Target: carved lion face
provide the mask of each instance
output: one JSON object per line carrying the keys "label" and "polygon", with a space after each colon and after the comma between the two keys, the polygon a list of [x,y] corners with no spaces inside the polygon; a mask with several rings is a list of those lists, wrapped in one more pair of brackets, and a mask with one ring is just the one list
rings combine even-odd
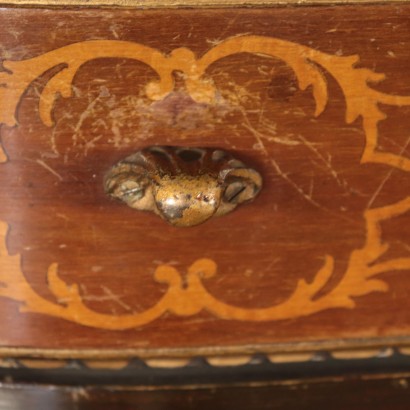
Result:
{"label": "carved lion face", "polygon": [[139,151],[114,165],[105,176],[104,185],[107,194],[126,203],[129,207],[142,211],[152,211],[173,225],[180,227],[194,226],[204,222],[213,216],[221,216],[235,209],[237,205],[252,200],[259,193],[262,183],[262,179],[258,172],[246,166],[226,152],[219,149],[190,148],[166,146],[153,146]]}

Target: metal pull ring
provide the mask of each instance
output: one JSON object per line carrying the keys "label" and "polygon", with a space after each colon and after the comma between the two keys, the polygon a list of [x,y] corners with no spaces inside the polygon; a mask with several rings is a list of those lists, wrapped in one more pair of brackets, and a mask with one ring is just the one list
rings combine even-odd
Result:
{"label": "metal pull ring", "polygon": [[200,224],[212,217],[224,215],[235,209],[239,204],[251,201],[259,192],[262,186],[262,176],[255,170],[248,167],[225,151],[214,148],[194,148],[163,146],[153,146],[141,150],[129,156],[112,167],[105,177],[104,182],[105,192],[110,196],[122,201],[132,208],[143,211],[152,211],[173,225],[180,227],[186,227]]}

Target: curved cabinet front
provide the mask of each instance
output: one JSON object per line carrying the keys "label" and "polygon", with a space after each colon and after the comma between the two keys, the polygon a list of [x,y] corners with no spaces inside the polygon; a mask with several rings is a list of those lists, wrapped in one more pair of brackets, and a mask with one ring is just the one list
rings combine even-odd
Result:
{"label": "curved cabinet front", "polygon": [[[409,5],[386,5],[244,9],[199,9],[183,10],[3,8],[0,17],[2,27],[0,87],[1,155],[0,174],[0,354],[39,365],[39,356],[57,367],[60,360],[79,359],[119,366],[134,358],[166,366],[183,365],[193,357],[202,356],[215,364],[245,364],[258,352],[273,360],[310,360],[318,350],[341,355],[378,355],[380,347],[399,347],[404,355],[410,345],[409,272],[410,148]],[[196,165],[195,176],[186,170],[184,184],[171,178],[172,189],[184,188],[184,205],[171,207],[175,195],[163,174],[155,180],[146,147],[158,147],[170,168],[181,169],[181,160]],[[143,153],[124,192],[115,172],[137,152]],[[214,175],[196,156],[211,152],[229,153],[229,166],[220,158]],[[157,190],[149,201],[134,185],[148,172]],[[202,194],[200,207],[191,197],[199,183]],[[257,195],[255,201],[227,212]],[[156,158],[155,166],[161,168],[165,160]],[[109,198],[115,196],[132,206]],[[154,211],[137,213],[133,208]]]}

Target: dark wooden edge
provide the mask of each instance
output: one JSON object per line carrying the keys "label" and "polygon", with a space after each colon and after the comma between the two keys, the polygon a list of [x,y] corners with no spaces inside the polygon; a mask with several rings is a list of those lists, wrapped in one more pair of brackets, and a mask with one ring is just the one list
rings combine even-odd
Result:
{"label": "dark wooden edge", "polygon": [[360,377],[352,379],[326,378],[280,382],[256,383],[242,383],[230,385],[213,385],[163,386],[158,387],[136,386],[131,387],[97,386],[71,387],[67,386],[50,386],[38,384],[19,384],[5,383],[0,388],[0,410],[66,410],[70,409],[83,410],[109,409],[114,410],[134,409],[155,410],[159,409],[198,410],[212,409],[261,410],[301,410],[315,410],[325,408],[336,410],[356,409],[389,410],[407,410],[410,399],[410,374],[383,375],[368,377]]}

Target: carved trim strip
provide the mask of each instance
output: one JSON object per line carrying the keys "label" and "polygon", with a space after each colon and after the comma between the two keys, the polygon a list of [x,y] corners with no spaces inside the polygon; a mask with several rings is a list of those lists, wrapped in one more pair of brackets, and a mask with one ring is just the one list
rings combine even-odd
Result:
{"label": "carved trim strip", "polygon": [[0,347],[0,359],[6,360],[23,359],[44,360],[107,361],[121,361],[136,358],[143,361],[156,359],[161,360],[185,360],[197,357],[253,357],[263,355],[271,357],[301,355],[315,355],[325,352],[332,354],[336,352],[344,352],[353,356],[362,352],[381,352],[392,348],[404,355],[410,356],[410,336],[403,337],[387,337],[360,339],[344,339],[316,341],[309,342],[242,345],[218,346],[206,346],[187,348],[134,348],[112,349],[103,348],[93,349],[86,348],[54,349],[44,348]]}
{"label": "carved trim strip", "polygon": [[[257,360],[255,355],[235,355],[180,357],[145,358],[145,359],[131,357],[125,360],[119,360],[95,359],[91,360],[83,359],[74,359],[76,366],[80,372],[83,367],[85,368],[97,371],[102,370],[121,371],[127,367],[132,366],[132,362],[136,359],[143,362],[148,368],[157,369],[180,369],[189,366],[193,360],[199,361],[206,365],[216,368],[221,367],[231,367],[255,364],[256,365],[262,361],[267,361],[273,364],[302,363],[314,361],[320,359],[324,361],[332,358],[338,361],[376,359],[387,359],[397,354],[410,357],[409,348],[402,348],[380,347],[382,348],[364,349],[358,349],[338,350],[326,352],[299,352],[291,353],[259,354]],[[51,369],[63,369],[71,366],[73,359],[65,359],[22,358],[4,357],[0,359],[0,368],[8,368]]]}
{"label": "carved trim strip", "polygon": [[0,5],[35,6],[44,6],[57,8],[71,6],[81,6],[85,8],[99,6],[104,7],[127,8],[138,8],[142,7],[147,8],[180,8],[185,7],[206,8],[210,7],[215,8],[246,7],[269,7],[281,5],[312,5],[316,4],[320,5],[335,4],[354,4],[379,3],[386,4],[407,2],[410,0],[313,0],[86,0],[0,0]]}
{"label": "carved trim strip", "polygon": [[[320,116],[328,102],[328,88],[322,69],[333,76],[343,91],[346,102],[346,122],[351,123],[361,116],[367,143],[360,163],[379,163],[410,172],[410,159],[396,154],[378,151],[378,123],[387,117],[380,109],[379,104],[399,106],[410,105],[410,96],[391,95],[374,90],[368,84],[380,82],[385,76],[363,68],[356,68],[359,56],[344,57],[323,53],[305,46],[278,39],[258,36],[238,36],[221,42],[198,59],[188,48],[179,48],[166,55],[157,50],[140,44],[122,41],[101,40],[75,43],[30,59],[21,61],[5,61],[3,65],[9,71],[0,73],[0,121],[10,126],[16,125],[16,111],[24,92],[31,82],[52,68],[65,64],[46,84],[40,97],[39,112],[44,125],[53,126],[52,111],[56,96],[71,97],[73,77],[84,63],[93,59],[109,57],[135,59],[151,66],[158,73],[159,81],[146,84],[146,95],[153,100],[161,100],[174,89],[172,73],[176,69],[185,73],[187,91],[198,102],[214,103],[217,90],[211,79],[206,77],[206,70],[212,63],[230,55],[246,52],[281,59],[294,70],[301,90],[311,87],[316,106],[315,116]],[[44,299],[34,291],[21,270],[20,255],[9,255],[6,246],[7,223],[0,221],[0,280],[4,286],[0,288],[0,296],[21,302],[20,311],[39,313],[64,319],[86,326],[114,330],[120,330],[138,327],[151,322],[168,312],[180,316],[191,316],[205,310],[219,319],[261,322],[287,319],[310,315],[328,309],[341,308],[350,309],[355,307],[354,298],[374,292],[385,292],[389,289],[386,282],[375,277],[388,271],[410,270],[410,258],[399,258],[375,263],[388,250],[388,244],[383,243],[381,225],[382,221],[402,215],[410,210],[410,195],[395,203],[364,211],[366,226],[366,238],[361,248],[352,251],[343,277],[332,290],[319,298],[314,298],[326,284],[333,273],[334,258],[330,255],[326,256],[323,265],[310,284],[300,279],[289,299],[278,305],[262,309],[247,309],[223,303],[208,292],[202,281],[217,274],[217,264],[209,259],[198,259],[188,268],[187,287],[183,286],[180,272],[168,265],[158,266],[154,279],[168,285],[167,293],[152,308],[140,313],[119,316],[99,313],[88,308],[83,302],[77,285],[67,286],[58,276],[58,264],[52,264],[47,271],[48,287],[58,300],[64,299],[65,305]]]}

